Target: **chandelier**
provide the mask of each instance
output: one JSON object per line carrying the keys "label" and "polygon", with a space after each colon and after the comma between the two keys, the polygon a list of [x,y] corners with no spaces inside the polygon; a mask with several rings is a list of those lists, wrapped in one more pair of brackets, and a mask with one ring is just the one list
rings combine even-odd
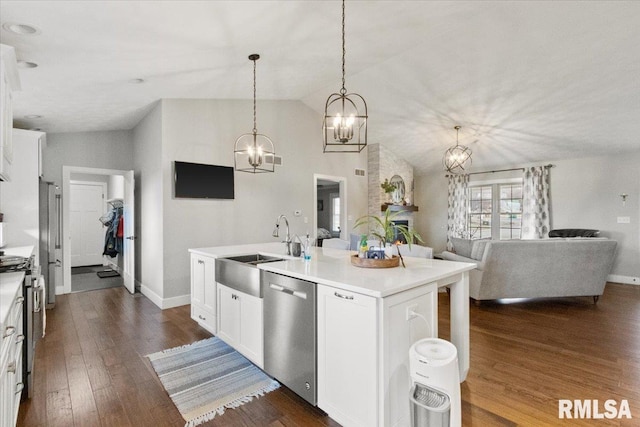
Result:
{"label": "chandelier", "polygon": [[471,159],[472,151],[467,147],[458,144],[458,133],[461,126],[455,126],[456,134],[456,145],[448,149],[445,153],[443,160],[443,164],[446,171],[455,174],[461,174],[465,172],[466,168],[470,167],[472,162],[472,157]]}
{"label": "chandelier", "polygon": [[257,130],[256,99],[256,61],[261,57],[257,54],[253,54],[248,57],[253,63],[253,128],[251,133],[246,133],[237,138],[234,148],[234,163],[236,171],[255,173],[274,172],[274,157],[275,153],[273,143],[270,138],[263,134],[259,134]]}
{"label": "chandelier", "polygon": [[323,126],[323,134],[324,140],[323,149],[324,153],[333,152],[361,152],[367,144],[367,106],[363,97],[355,93],[348,94],[345,85],[345,0],[342,4],[342,87],[339,92],[331,94],[326,102]]}

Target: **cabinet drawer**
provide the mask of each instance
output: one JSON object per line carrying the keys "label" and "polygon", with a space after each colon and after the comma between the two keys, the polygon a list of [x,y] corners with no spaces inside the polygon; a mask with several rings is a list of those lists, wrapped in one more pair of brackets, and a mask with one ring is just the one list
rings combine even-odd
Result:
{"label": "cabinet drawer", "polygon": [[191,316],[196,322],[200,323],[204,323],[209,325],[215,323],[215,316],[203,308],[197,305],[193,304],[191,306]]}

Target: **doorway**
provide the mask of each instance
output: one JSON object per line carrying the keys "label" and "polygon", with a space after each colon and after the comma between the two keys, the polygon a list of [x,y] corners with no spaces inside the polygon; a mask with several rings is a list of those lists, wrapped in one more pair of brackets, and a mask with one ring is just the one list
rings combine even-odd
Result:
{"label": "doorway", "polygon": [[[113,170],[63,166],[63,184],[62,188],[63,216],[62,234],[63,238],[63,293],[99,289],[124,285],[132,294],[135,290],[134,267],[134,202],[133,198],[134,188],[133,171]],[[113,248],[110,252],[113,257],[102,256],[106,248]],[[110,247],[107,235],[117,237]]]}
{"label": "doorway", "polygon": [[347,218],[346,178],[340,177],[314,174],[314,199],[316,202],[316,209],[314,213],[314,227],[316,231],[317,246],[321,246],[323,238],[340,238],[348,241]]}

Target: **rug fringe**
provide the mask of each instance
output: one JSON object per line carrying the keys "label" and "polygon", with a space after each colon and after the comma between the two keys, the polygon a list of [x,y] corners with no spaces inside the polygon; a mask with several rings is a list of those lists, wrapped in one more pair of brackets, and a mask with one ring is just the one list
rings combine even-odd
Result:
{"label": "rug fringe", "polygon": [[186,422],[185,427],[195,427],[210,420],[214,419],[216,415],[223,415],[226,409],[232,409],[240,407],[240,406],[253,400],[253,398],[258,398],[266,394],[279,388],[280,384],[273,379],[269,384],[256,391],[250,395],[244,396],[226,404],[209,412],[199,416]]}
{"label": "rug fringe", "polygon": [[163,350],[161,351],[146,355],[145,357],[149,358],[151,360],[155,360],[152,358],[156,358],[164,355],[173,353],[177,351],[184,350],[197,344],[201,345],[205,342],[214,338],[215,337],[211,337],[206,339],[187,344],[181,346]]}

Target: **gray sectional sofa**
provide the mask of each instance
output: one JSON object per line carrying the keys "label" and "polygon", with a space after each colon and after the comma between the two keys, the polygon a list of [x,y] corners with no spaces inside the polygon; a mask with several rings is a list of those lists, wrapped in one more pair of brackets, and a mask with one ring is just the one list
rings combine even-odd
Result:
{"label": "gray sectional sofa", "polygon": [[454,242],[458,253],[442,252],[442,259],[476,263],[478,267],[470,272],[470,297],[478,301],[505,298],[563,297],[582,296],[593,296],[595,301],[602,294],[615,257],[616,241],[600,238],[552,238],[540,240],[515,240],[501,241],[483,240]]}

